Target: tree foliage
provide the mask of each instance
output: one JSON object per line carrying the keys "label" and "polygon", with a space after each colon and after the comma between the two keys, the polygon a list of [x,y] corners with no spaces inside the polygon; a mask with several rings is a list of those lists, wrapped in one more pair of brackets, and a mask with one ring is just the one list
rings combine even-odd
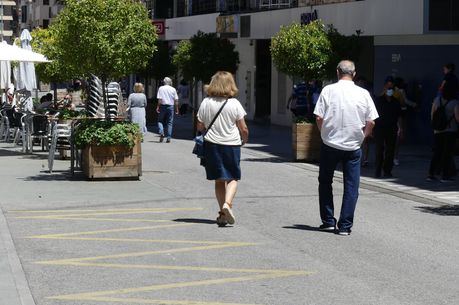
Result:
{"label": "tree foliage", "polygon": [[48,59],[52,59],[52,62],[37,64],[35,69],[38,76],[41,81],[49,83],[65,81],[80,76],[77,72],[72,70],[72,66],[65,65],[60,59],[62,56],[62,51],[56,47],[55,40],[55,34],[53,34],[52,29],[45,29],[37,28],[32,31],[32,46],[33,50],[45,55]]}
{"label": "tree foliage", "polygon": [[143,71],[141,71],[141,74],[148,77],[152,77],[154,79],[159,80],[166,76],[170,76],[176,74],[177,70],[176,66],[172,62],[172,48],[168,46],[167,41],[156,41],[156,46],[157,50],[154,54]]}
{"label": "tree foliage", "polygon": [[281,27],[280,31],[272,38],[271,47],[271,52],[274,63],[278,70],[292,77],[299,77],[305,79],[323,79],[326,75],[326,67],[332,56],[331,44],[325,26],[319,21],[314,21],[307,25],[303,25],[295,23],[285,27]]}
{"label": "tree foliage", "polygon": [[332,26],[325,26],[319,19],[307,25],[302,25],[294,23],[281,29],[272,40],[271,47],[271,52],[274,63],[278,70],[292,77],[299,77],[306,80],[332,78],[336,75],[336,66],[340,60],[345,59],[356,60],[360,52],[360,45],[357,36],[346,36],[342,35]]}
{"label": "tree foliage", "polygon": [[188,41],[181,41],[178,46],[176,54],[173,57],[173,63],[179,68],[186,79],[190,80],[193,78],[208,82],[214,73],[220,70],[228,71],[232,73],[236,73],[239,62],[239,54],[235,49],[235,45],[230,41],[226,39],[221,39],[214,33],[207,33],[199,32]]}
{"label": "tree foliage", "polygon": [[120,77],[144,68],[156,49],[155,43],[157,36],[154,27],[148,17],[148,13],[144,6],[137,1],[131,0],[67,0],[64,8],[50,28],[55,47],[58,52],[55,57],[72,71],[82,75],[94,74],[104,79]]}

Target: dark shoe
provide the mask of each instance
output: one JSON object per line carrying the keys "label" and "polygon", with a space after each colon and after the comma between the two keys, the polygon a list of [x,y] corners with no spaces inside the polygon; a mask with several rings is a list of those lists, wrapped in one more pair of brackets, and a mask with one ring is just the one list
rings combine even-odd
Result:
{"label": "dark shoe", "polygon": [[384,174],[383,178],[387,178],[385,179],[390,178],[396,178],[390,173],[386,174]]}
{"label": "dark shoe", "polygon": [[319,230],[322,231],[330,232],[334,232],[336,229],[335,225],[323,224],[319,226]]}
{"label": "dark shoe", "polygon": [[429,175],[426,179],[426,181],[433,182],[434,181],[438,181],[438,179],[434,176]]}
{"label": "dark shoe", "polygon": [[170,143],[171,141],[171,139],[169,137],[166,141],[166,143]]}
{"label": "dark shoe", "polygon": [[443,183],[447,183],[454,182],[455,180],[454,178],[450,177],[446,177],[439,180],[441,181],[439,182]]}
{"label": "dark shoe", "polygon": [[339,229],[338,234],[338,235],[345,236],[349,236],[351,233],[351,229]]}
{"label": "dark shoe", "polygon": [[163,142],[164,138],[164,135],[160,135],[160,139],[159,142]]}
{"label": "dark shoe", "polygon": [[216,218],[216,222],[219,227],[223,227],[227,225],[228,223],[227,221],[224,213],[220,211],[218,217]]}

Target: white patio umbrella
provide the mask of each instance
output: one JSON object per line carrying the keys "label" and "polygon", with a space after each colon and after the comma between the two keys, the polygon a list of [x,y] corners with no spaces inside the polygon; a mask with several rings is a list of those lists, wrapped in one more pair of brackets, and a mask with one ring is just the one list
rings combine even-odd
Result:
{"label": "white patio umbrella", "polygon": [[9,85],[11,81],[11,66],[10,61],[0,61],[0,74],[1,72],[0,79],[0,89],[8,89]]}
{"label": "white patio umbrella", "polygon": [[[19,69],[17,77],[17,90],[24,89],[30,91],[37,88],[36,78],[35,71],[34,63],[27,61],[23,61],[19,63]],[[22,32],[20,37],[22,50],[32,51],[31,42],[32,38],[29,31],[25,28]]]}
{"label": "white patio umbrella", "polygon": [[13,45],[10,45],[5,42],[0,43],[0,61],[8,61],[31,62],[50,62],[44,55],[31,51],[23,49]]}

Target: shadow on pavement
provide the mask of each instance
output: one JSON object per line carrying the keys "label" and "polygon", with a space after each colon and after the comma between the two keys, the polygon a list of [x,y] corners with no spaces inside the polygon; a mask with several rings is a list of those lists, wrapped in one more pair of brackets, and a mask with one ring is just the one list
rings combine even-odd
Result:
{"label": "shadow on pavement", "polygon": [[446,205],[438,206],[421,206],[414,208],[425,213],[436,214],[436,215],[445,216],[459,216],[459,205],[454,205],[444,204]]}
{"label": "shadow on pavement", "polygon": [[203,219],[187,218],[182,218],[180,219],[176,219],[172,221],[179,222],[189,223],[204,224],[216,224],[216,221],[207,219]]}
{"label": "shadow on pavement", "polygon": [[41,171],[39,174],[22,178],[25,181],[87,181],[87,178],[82,174],[84,173],[76,172],[73,176],[70,172],[70,170],[58,170],[51,173],[47,171]]}
{"label": "shadow on pavement", "polygon": [[285,226],[281,228],[288,229],[294,229],[298,230],[309,231],[325,233],[333,233],[335,232],[327,231],[323,231],[318,228],[319,227],[314,227],[307,225],[293,224],[295,225],[289,226]]}

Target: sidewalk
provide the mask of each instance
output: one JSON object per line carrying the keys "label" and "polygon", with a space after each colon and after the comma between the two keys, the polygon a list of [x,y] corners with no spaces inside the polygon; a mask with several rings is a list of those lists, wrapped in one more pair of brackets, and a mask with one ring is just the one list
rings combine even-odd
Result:
{"label": "sidewalk", "polygon": [[[193,179],[202,179],[202,172],[196,173],[196,167],[182,168],[191,161],[197,164],[196,158],[191,155],[192,144],[191,116],[176,118],[172,144],[161,145],[161,152],[169,154],[172,158],[163,158],[158,166],[157,137],[149,133],[144,143],[144,177],[138,182],[87,182],[79,176],[72,177],[69,172],[69,162],[57,160],[53,175],[46,172],[46,153],[37,152],[33,155],[20,154],[20,147],[12,148],[10,143],[0,143],[0,155],[3,159],[0,183],[4,188],[4,194],[8,195],[0,201],[0,208],[7,206],[5,211],[33,206],[34,209],[44,209],[46,201],[57,208],[73,207],[76,203],[80,209],[89,203],[93,203],[96,197],[102,194],[97,203],[102,205],[106,202],[120,202],[134,204],[138,202],[150,202],[154,196],[157,200],[170,200],[156,183],[155,179],[162,179],[162,183],[173,185],[179,182],[189,198],[196,196],[202,200],[202,188],[208,188],[204,183],[197,188]],[[410,199],[417,202],[433,203],[435,207],[426,206],[426,209],[437,208],[441,210],[437,214],[448,215],[448,208],[459,206],[458,181],[450,184],[431,183],[425,182],[425,175],[430,159],[429,147],[403,146],[400,155],[400,166],[394,168],[394,174],[399,178],[388,180],[372,179],[373,167],[362,169],[362,188],[368,189],[402,198]],[[316,180],[319,165],[293,162],[291,156],[291,129],[286,127],[249,123],[250,141],[243,149],[243,161],[247,167],[266,166],[264,162],[277,163],[284,166],[278,168],[272,163],[273,171],[282,178],[290,172],[309,171],[311,178]],[[0,305],[35,305],[32,297],[6,221],[2,210],[0,210]],[[301,181],[292,176],[281,180],[290,182],[281,186],[294,194],[294,190],[310,188],[314,192],[311,185],[301,185]],[[182,173],[187,179],[177,180],[176,176],[163,173]],[[156,132],[155,126],[149,126],[150,131]],[[338,172],[335,179],[340,180],[342,176]],[[256,189],[247,193],[257,193]],[[156,162],[151,161],[156,157]]]}

